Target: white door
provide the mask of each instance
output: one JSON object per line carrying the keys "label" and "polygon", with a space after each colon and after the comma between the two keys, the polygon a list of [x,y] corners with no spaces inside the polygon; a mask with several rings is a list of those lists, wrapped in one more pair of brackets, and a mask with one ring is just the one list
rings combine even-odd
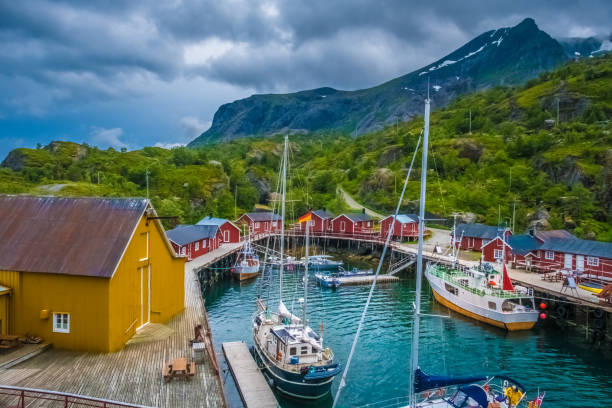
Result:
{"label": "white door", "polygon": [[567,254],[566,252],[564,259],[564,269],[571,270],[573,269],[573,255],[571,254]]}
{"label": "white door", "polygon": [[577,255],[576,258],[576,267],[577,271],[582,272],[584,271],[584,256],[582,255]]}

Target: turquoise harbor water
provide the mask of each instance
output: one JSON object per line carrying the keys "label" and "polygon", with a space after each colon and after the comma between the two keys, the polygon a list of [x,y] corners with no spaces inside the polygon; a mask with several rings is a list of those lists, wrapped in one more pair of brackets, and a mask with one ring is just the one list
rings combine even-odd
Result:
{"label": "turquoise harbor water", "polygon": [[[532,390],[527,396],[534,396],[538,386],[547,393],[543,407],[557,408],[568,407],[612,407],[612,360],[610,348],[598,349],[585,343],[579,333],[563,332],[551,321],[538,325],[532,331],[509,333],[452,313],[450,318],[426,317],[422,319],[421,330],[420,366],[426,373],[439,374],[502,373],[512,376]],[[340,407],[353,407],[404,396],[408,388],[408,374],[415,281],[412,274],[408,274],[398,283],[377,285],[369,311],[347,379],[347,387],[342,391]],[[271,280],[260,277],[248,283],[222,282],[206,293],[206,304],[217,352],[221,356],[221,342],[241,340],[252,346],[251,317],[255,310],[255,297],[260,290],[273,306],[278,303],[278,271],[274,271]],[[312,275],[309,281],[309,323],[319,331],[323,321],[325,345],[332,348],[339,362],[346,362],[364,303],[370,286],[345,286],[335,291],[319,288]],[[284,272],[284,302],[298,315],[302,314],[297,300],[303,296],[302,273]],[[423,313],[448,315],[448,310],[434,301],[426,281],[423,290]],[[283,407],[331,407],[332,397],[313,403],[306,403],[278,396]],[[229,401],[232,407],[242,406],[229,374],[224,374]],[[339,375],[334,382],[333,393],[337,388],[340,380]]]}

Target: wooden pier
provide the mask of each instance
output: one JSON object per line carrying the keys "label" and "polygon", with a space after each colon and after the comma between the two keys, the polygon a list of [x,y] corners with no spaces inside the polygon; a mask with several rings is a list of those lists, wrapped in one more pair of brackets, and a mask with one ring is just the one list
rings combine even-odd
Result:
{"label": "wooden pier", "polygon": [[[375,275],[367,275],[363,276],[356,276],[340,277],[336,278],[341,282],[341,285],[354,285],[369,284],[373,282]],[[379,274],[377,279],[377,283],[395,282],[399,281],[399,277],[385,274]]]}
{"label": "wooden pier", "polygon": [[[7,369],[0,369],[0,384],[56,391],[153,407],[226,407],[221,378],[217,370],[214,352],[197,359],[195,374],[192,379],[177,379],[165,384],[162,377],[162,370],[166,363],[177,357],[194,358],[189,341],[193,336],[195,324],[203,324],[208,347],[212,351],[208,325],[198,279],[191,269],[186,266],[185,275],[185,310],[174,317],[166,324],[150,324],[140,329],[122,350],[112,353],[94,353],[54,349],[48,350],[30,359]],[[56,407],[53,402],[37,399],[28,399],[27,407]],[[0,396],[0,406],[18,406],[14,397]]]}
{"label": "wooden pier", "polygon": [[237,341],[235,342],[227,342],[222,344],[223,352],[235,381],[238,390],[246,408],[275,408],[279,406],[273,393],[264,376],[256,364],[245,343]]}

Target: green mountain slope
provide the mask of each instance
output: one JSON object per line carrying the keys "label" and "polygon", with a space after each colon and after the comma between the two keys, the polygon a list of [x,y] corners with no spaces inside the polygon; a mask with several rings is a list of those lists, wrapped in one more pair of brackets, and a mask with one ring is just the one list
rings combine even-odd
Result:
{"label": "green mountain slope", "polygon": [[[612,55],[606,55],[567,64],[552,72],[543,74],[520,87],[498,87],[459,98],[432,114],[428,199],[428,211],[448,217],[455,212],[474,213],[476,220],[493,224],[510,220],[516,202],[516,231],[522,231],[535,220],[546,227],[567,228],[582,237],[612,241],[612,141],[610,121],[612,110]],[[161,215],[179,215],[182,222],[192,222],[209,213],[234,219],[234,199],[237,198],[237,212],[250,209],[256,204],[268,204],[275,191],[282,144],[281,136],[264,139],[248,138],[191,149],[181,148],[170,150],[151,147],[128,153],[66,143],[54,143],[43,149],[16,149],[6,158],[0,171],[0,192],[78,195],[146,195],[146,168],[150,170],[150,194]],[[422,116],[354,139],[337,133],[293,134],[291,139],[289,195],[292,202],[292,217],[311,207],[326,207],[334,211],[343,211],[343,200],[335,194],[339,184],[359,201],[382,213],[391,211],[396,201],[422,126]],[[416,210],[419,171],[416,167],[402,210],[412,212]]]}
{"label": "green mountain slope", "polygon": [[397,121],[406,121],[420,114],[422,101],[428,92],[428,80],[431,86],[429,90],[434,96],[433,108],[445,106],[457,96],[493,86],[519,84],[559,65],[567,60],[566,52],[559,43],[537,27],[533,19],[526,19],[516,26],[485,32],[450,54],[418,70],[375,87],[354,91],[342,91],[330,88],[322,88],[288,94],[255,95],[221,106],[215,114],[211,128],[190,143],[191,147],[219,141],[225,141],[248,136],[269,135],[282,131],[329,131],[340,132],[354,136],[378,130]]}

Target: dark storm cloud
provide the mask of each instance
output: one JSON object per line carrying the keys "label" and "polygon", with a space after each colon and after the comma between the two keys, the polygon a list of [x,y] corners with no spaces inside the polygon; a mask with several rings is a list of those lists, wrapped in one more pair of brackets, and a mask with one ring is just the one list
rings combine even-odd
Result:
{"label": "dark storm cloud", "polygon": [[[541,28],[557,37],[609,34],[612,18],[610,0],[578,1],[437,1],[429,2],[342,0],[276,1],[236,0],[214,1],[176,0],[141,2],[104,0],[94,2],[33,0],[25,2],[0,2],[0,85],[7,88],[0,110],[40,113],[56,105],[79,104],[100,99],[132,97],[150,92],[155,83],[200,76],[207,79],[265,91],[293,90],[321,86],[351,89],[373,85],[411,71],[442,56],[483,31],[516,24],[524,17],[534,17]],[[11,88],[21,83],[19,90]]]}

